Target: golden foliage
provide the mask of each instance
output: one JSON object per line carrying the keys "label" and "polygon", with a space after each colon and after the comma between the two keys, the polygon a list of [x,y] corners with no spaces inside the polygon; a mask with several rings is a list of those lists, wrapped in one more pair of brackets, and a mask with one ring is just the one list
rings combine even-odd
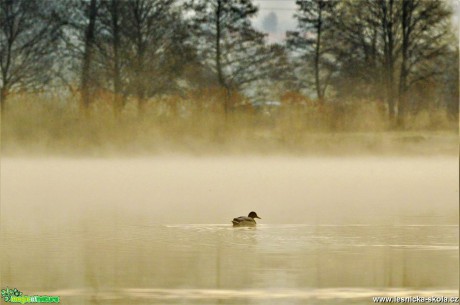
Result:
{"label": "golden foliage", "polygon": [[[308,98],[294,92],[287,93],[281,98],[282,106],[259,109],[237,94],[230,96],[231,109],[225,114],[222,100],[229,98],[226,92],[216,87],[192,91],[185,96],[165,96],[147,101],[145,114],[139,118],[135,101],[129,98],[120,116],[114,115],[112,102],[114,98],[110,92],[101,92],[97,94],[89,117],[82,117],[79,112],[77,96],[38,94],[19,94],[10,96],[7,112],[2,123],[2,151],[7,154],[26,153],[85,155],[127,154],[132,155],[159,153],[241,153],[245,152],[262,153],[276,152],[295,153],[316,153],[375,152],[399,149],[401,141],[393,140],[404,133],[390,132],[384,107],[378,101],[332,101],[321,106]],[[456,151],[457,135],[448,131],[457,130],[456,123],[448,120],[444,113],[421,112],[408,120],[409,131],[428,135],[432,130],[445,132],[453,136]],[[389,139],[382,140],[381,134],[389,134]],[[445,151],[449,151],[452,143],[448,142]]]}

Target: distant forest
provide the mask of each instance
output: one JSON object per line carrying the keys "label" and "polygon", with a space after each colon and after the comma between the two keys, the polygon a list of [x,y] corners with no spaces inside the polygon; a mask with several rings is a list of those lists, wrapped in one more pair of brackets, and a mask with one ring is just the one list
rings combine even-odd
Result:
{"label": "distant forest", "polygon": [[[0,0],[0,85],[2,121],[22,103],[43,103],[54,99],[61,109],[74,109],[80,118],[97,117],[102,106],[109,110],[116,121],[132,111],[140,118],[152,116],[152,110],[168,114],[169,118],[181,118],[194,109],[200,109],[202,116],[221,113],[224,120],[242,113],[273,112],[290,108],[291,120],[308,120],[298,114],[309,112],[310,118],[333,113],[332,120],[345,120],[336,129],[347,125],[346,118],[353,117],[354,121],[364,119],[367,113],[375,113],[385,121],[385,128],[404,130],[412,119],[423,113],[429,116],[434,112],[458,127],[459,109],[459,50],[458,31],[452,23],[452,2],[429,0],[297,0],[297,8],[292,17],[298,22],[296,30],[285,33],[285,41],[278,43],[268,43],[267,34],[256,29],[252,23],[259,9],[252,0],[86,0],[51,1],[34,0]],[[32,111],[26,106],[21,111]]]}

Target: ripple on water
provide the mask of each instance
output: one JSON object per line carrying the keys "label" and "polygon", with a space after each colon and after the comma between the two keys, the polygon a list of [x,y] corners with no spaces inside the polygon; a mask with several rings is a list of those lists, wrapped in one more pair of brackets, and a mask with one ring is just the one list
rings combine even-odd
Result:
{"label": "ripple on water", "polygon": [[151,304],[159,304],[163,302],[187,300],[187,304],[201,304],[199,302],[226,301],[230,304],[237,302],[248,301],[252,304],[266,304],[267,301],[274,300],[278,302],[288,301],[289,302],[304,301],[327,302],[334,301],[334,303],[347,304],[367,304],[371,303],[373,297],[412,297],[416,296],[425,297],[439,296],[452,297],[458,296],[458,290],[450,289],[428,289],[424,290],[408,289],[370,289],[338,287],[339,288],[305,289],[242,289],[238,290],[230,289],[189,289],[185,288],[179,289],[149,288],[127,288],[115,290],[99,290],[99,291],[79,289],[72,290],[44,291],[37,293],[43,295],[59,295],[62,299],[77,298],[82,297],[94,300],[113,300],[134,301],[142,303],[144,299]]}

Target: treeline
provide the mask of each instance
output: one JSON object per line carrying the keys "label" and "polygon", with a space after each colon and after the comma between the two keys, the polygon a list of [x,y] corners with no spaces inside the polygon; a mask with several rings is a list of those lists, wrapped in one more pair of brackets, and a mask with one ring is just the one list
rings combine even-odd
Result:
{"label": "treeline", "polygon": [[[446,1],[416,0],[366,0],[354,1],[298,0],[295,15],[298,24],[297,31],[287,32],[285,42],[269,44],[264,33],[256,29],[251,22],[259,10],[252,0],[90,0],[84,1],[0,0],[0,89],[2,117],[7,117],[10,97],[17,93],[68,90],[77,96],[81,114],[87,117],[101,92],[109,99],[115,117],[121,116],[128,103],[134,103],[140,116],[144,116],[149,102],[171,96],[186,100],[197,100],[196,96],[208,92],[219,92],[219,104],[226,117],[242,104],[251,107],[270,101],[294,104],[298,107],[315,107],[339,110],[356,101],[376,104],[386,116],[390,125],[404,128],[406,118],[421,111],[442,110],[454,121],[458,120],[458,38],[453,31],[451,3]],[[204,101],[212,97],[200,96]]]}
{"label": "treeline", "polygon": [[[451,10],[448,6],[448,2],[431,0],[330,1],[318,0],[298,0],[299,10],[296,15],[300,31],[288,33],[287,46],[297,52],[299,61],[299,74],[310,74],[319,102],[332,96],[342,99],[353,98],[368,98],[385,103],[390,121],[396,121],[397,125],[403,126],[407,114],[419,111],[424,108],[446,107],[452,118],[458,118],[458,39],[452,31]],[[306,60],[308,65],[300,64]]]}

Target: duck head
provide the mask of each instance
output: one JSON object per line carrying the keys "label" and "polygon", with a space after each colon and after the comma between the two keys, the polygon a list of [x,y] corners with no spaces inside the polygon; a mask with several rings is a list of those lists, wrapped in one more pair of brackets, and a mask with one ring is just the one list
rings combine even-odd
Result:
{"label": "duck head", "polygon": [[251,211],[248,216],[249,217],[254,219],[255,218],[261,219],[261,218],[257,216],[256,212],[252,211]]}

